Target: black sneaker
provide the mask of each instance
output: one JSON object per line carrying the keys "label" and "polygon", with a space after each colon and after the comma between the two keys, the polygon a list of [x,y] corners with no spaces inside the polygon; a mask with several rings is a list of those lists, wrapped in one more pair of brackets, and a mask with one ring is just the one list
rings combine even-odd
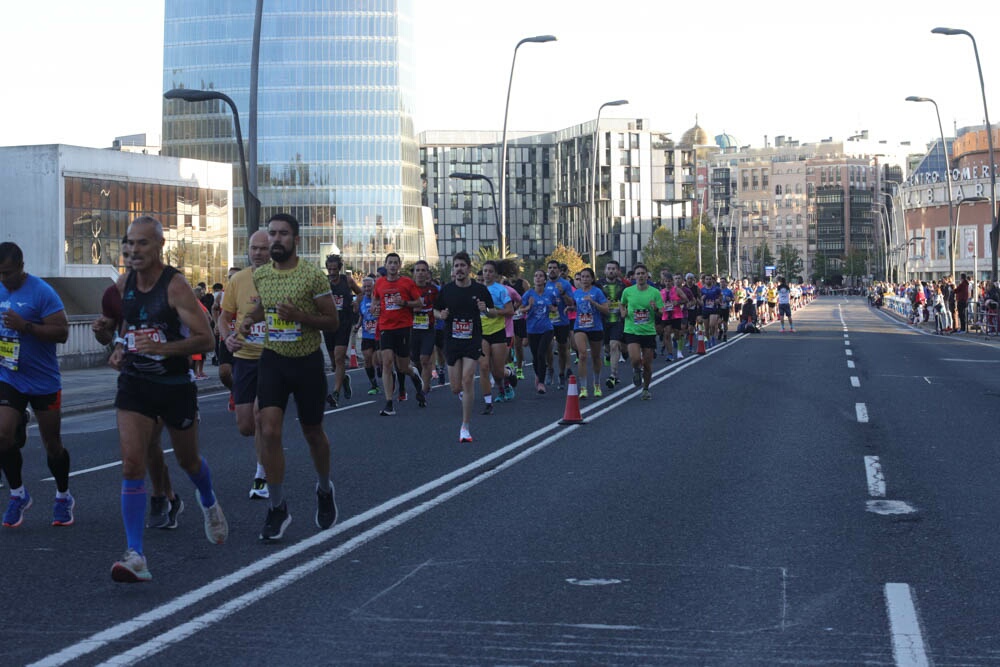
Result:
{"label": "black sneaker", "polygon": [[15,435],[15,444],[19,449],[25,446],[27,438],[27,427],[30,420],[30,413],[26,410],[24,410],[18,423]]}
{"label": "black sneaker", "polygon": [[446,384],[445,370],[443,366],[439,366],[437,369],[437,373],[438,385],[442,386]]}
{"label": "black sneaker", "polygon": [[380,416],[394,416],[396,413],[392,401],[388,401],[385,407],[379,412]]}
{"label": "black sneaker", "polygon": [[351,379],[349,375],[345,373],[343,380],[342,388],[344,393],[345,400],[349,400],[352,398],[352,394]]}
{"label": "black sneaker", "polygon": [[609,376],[606,381],[605,384],[608,389],[614,389],[615,386],[617,382],[617,379],[613,376]]}
{"label": "black sneaker", "polygon": [[259,534],[259,539],[264,542],[276,541],[281,539],[285,531],[291,522],[291,517],[288,511],[286,501],[283,501],[279,507],[269,507],[267,513],[264,525]]}
{"label": "black sneaker", "polygon": [[329,406],[333,408],[338,408],[338,400],[337,393],[335,392],[326,395],[326,401]]}
{"label": "black sneaker", "polygon": [[184,504],[180,496],[175,496],[174,500],[169,501],[168,520],[167,524],[161,528],[168,529],[176,529],[178,526],[177,516],[184,510]]}
{"label": "black sneaker", "polygon": [[426,396],[422,391],[418,391],[416,398],[418,406],[422,408],[427,406]]}
{"label": "black sneaker", "polygon": [[325,493],[317,489],[317,509],[315,519],[317,527],[324,530],[330,528],[335,524],[337,517],[337,510],[334,498],[334,492],[332,484],[329,492]]}
{"label": "black sneaker", "polygon": [[639,369],[633,369],[633,376],[632,380],[633,384],[636,388],[642,386],[642,371]]}
{"label": "black sneaker", "polygon": [[488,403],[490,404],[486,404],[481,414],[486,416],[493,415],[493,403]]}
{"label": "black sneaker", "polygon": [[166,496],[150,496],[150,509],[146,527],[151,529],[155,528],[160,529],[166,528],[169,522],[169,502]]}

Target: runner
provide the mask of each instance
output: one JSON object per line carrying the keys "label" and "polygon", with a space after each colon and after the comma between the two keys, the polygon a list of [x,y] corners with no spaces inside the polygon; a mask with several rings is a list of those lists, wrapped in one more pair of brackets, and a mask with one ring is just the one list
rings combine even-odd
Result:
{"label": "runner", "polygon": [[379,389],[376,377],[376,368],[381,366],[379,357],[378,344],[376,337],[378,318],[372,311],[372,297],[375,280],[373,276],[366,276],[362,281],[362,295],[360,299],[356,300],[354,306],[357,317],[354,327],[355,332],[360,328],[363,362],[370,384],[368,395],[378,395]]}
{"label": "runner", "polygon": [[540,394],[546,393],[546,358],[553,339],[553,326],[549,314],[558,311],[558,307],[551,299],[546,290],[546,273],[540,269],[535,272],[533,289],[526,291],[522,296],[522,304],[519,310],[525,314],[526,331],[532,356],[532,362],[536,380],[536,391]]}
{"label": "runner", "polygon": [[251,235],[248,244],[248,257],[250,266],[237,273],[230,281],[224,297],[217,330],[228,332],[222,347],[234,357],[234,377],[232,398],[234,402],[238,432],[245,437],[253,437],[256,462],[256,467],[249,495],[250,499],[268,499],[265,468],[263,464],[261,432],[259,421],[259,408],[257,404],[259,363],[267,330],[263,322],[257,324],[249,336],[245,336],[236,331],[235,323],[242,320],[257,307],[260,300],[254,281],[254,272],[270,260],[268,233],[262,229]]}
{"label": "runner", "polygon": [[68,340],[69,325],[63,304],[53,288],[39,278],[24,271],[23,251],[16,243],[4,242],[0,244],[0,379],[0,467],[10,487],[10,499],[3,517],[3,526],[13,528],[22,525],[25,511],[32,505],[32,499],[24,485],[22,477],[23,460],[21,449],[26,445],[29,403],[35,414],[49,469],[56,481],[56,497],[53,509],[52,526],[71,526],[74,522],[74,500],[68,489],[70,457],[61,440],[61,377],[55,346]]}
{"label": "runner", "polygon": [[512,328],[513,326],[511,353],[517,379],[524,379],[523,365],[524,359],[524,343],[527,338],[526,324],[524,318],[524,314],[520,307],[522,295],[530,288],[528,281],[521,277],[521,268],[517,260],[508,258],[500,261],[500,272],[507,281],[507,285],[515,291],[518,296],[517,300],[511,297],[515,304],[515,313],[512,319]]}
{"label": "runner", "polygon": [[493,415],[493,398],[491,385],[495,385],[499,392],[498,402],[506,399],[504,387],[505,368],[508,349],[505,328],[505,318],[513,315],[513,305],[506,287],[496,281],[498,275],[496,261],[489,260],[484,263],[482,270],[484,285],[491,295],[493,305],[483,311],[481,326],[483,356],[480,360],[480,387],[485,403],[483,415]]}
{"label": "runner", "polygon": [[625,289],[622,295],[620,310],[625,322],[624,327],[624,340],[628,347],[629,355],[633,370],[633,386],[643,388],[641,400],[650,400],[651,396],[649,388],[652,372],[652,357],[656,344],[655,318],[657,310],[663,310],[664,305],[659,291],[648,285],[648,269],[642,264],[637,264],[634,268],[635,285]]}
{"label": "runner", "polygon": [[[550,313],[550,318],[553,324],[554,335],[558,349],[559,363],[559,373],[556,379],[557,388],[563,388],[569,363],[569,344],[570,322],[566,312],[568,306],[572,306],[574,302],[572,298],[573,287],[567,279],[562,276],[559,262],[552,260],[547,263],[548,279],[546,287],[549,298],[558,305],[558,312]],[[551,346],[547,360],[548,374],[546,384],[552,384],[555,373],[553,365],[553,351]]]}
{"label": "runner", "polygon": [[597,285],[605,294],[609,310],[604,320],[604,336],[603,341],[605,348],[605,363],[610,366],[609,375],[606,382],[607,389],[612,389],[619,384],[618,376],[619,362],[622,356],[623,322],[619,310],[620,298],[625,286],[620,276],[620,264],[614,260],[609,260],[605,266],[605,277],[598,281]]}
{"label": "runner", "polygon": [[702,305],[702,319],[707,322],[707,337],[706,346],[710,348],[716,344],[720,317],[719,313],[722,305],[722,288],[715,283],[715,277],[711,275],[706,275],[701,289]]}
{"label": "runner", "polygon": [[318,268],[301,260],[297,253],[300,238],[298,220],[287,213],[276,213],[268,220],[267,229],[272,262],[254,271],[253,280],[260,297],[257,307],[241,320],[240,331],[244,337],[250,336],[256,322],[267,321],[266,336],[258,367],[258,403],[264,468],[267,472],[268,511],[259,535],[260,541],[269,542],[280,540],[292,519],[283,494],[285,459],[282,443],[282,428],[289,395],[294,396],[302,433],[309,446],[310,454],[317,477],[315,523],[322,531],[334,525],[337,515],[333,486],[330,477],[330,444],[322,425],[326,387],[321,330],[338,330],[339,321],[328,280]]}
{"label": "runner", "polygon": [[721,331],[720,341],[724,342],[728,340],[728,324],[731,318],[733,305],[735,301],[735,296],[733,290],[729,288],[729,283],[726,278],[722,278],[720,282],[721,292],[721,302],[719,316],[719,324]]}
{"label": "runner", "polygon": [[773,281],[769,280],[767,284],[765,292],[767,303],[768,321],[773,323],[777,318],[777,290]]}
{"label": "runner", "polygon": [[327,256],[325,264],[331,293],[338,312],[339,326],[336,331],[323,331],[324,342],[334,371],[334,390],[326,396],[327,404],[336,409],[339,403],[340,391],[343,390],[345,399],[350,400],[352,396],[351,380],[347,370],[347,353],[353,328],[354,316],[353,302],[355,295],[361,293],[361,289],[351,276],[342,275],[343,261],[339,255],[333,254]]}
{"label": "runner", "polygon": [[373,293],[375,312],[378,316],[378,335],[381,353],[383,389],[386,399],[386,404],[379,414],[383,416],[394,416],[395,412],[392,397],[395,370],[399,381],[400,401],[405,394],[404,382],[407,376],[411,377],[417,390],[418,404],[425,403],[424,388],[420,374],[410,363],[410,334],[413,321],[413,309],[423,307],[419,291],[412,279],[400,274],[401,260],[397,253],[389,253],[385,260],[386,275],[376,281]]}
{"label": "runner", "polygon": [[[439,290],[431,280],[430,265],[424,260],[418,260],[413,267],[413,277],[422,306],[414,310],[410,344],[410,358],[419,361],[419,369],[423,386],[428,393],[431,388],[435,339],[435,319],[433,313],[434,306]],[[417,395],[418,407],[426,407],[426,393],[418,390]]]}
{"label": "runner", "polygon": [[781,332],[785,331],[784,319],[787,315],[789,326],[789,331],[793,333],[795,332],[794,326],[792,320],[792,315],[790,297],[791,299],[791,289],[784,278],[782,276],[777,287],[777,304],[778,316],[780,320]]}
{"label": "runner", "polygon": [[595,275],[591,267],[584,267],[580,272],[580,286],[573,293],[577,315],[574,326],[574,340],[578,357],[578,366],[579,398],[586,399],[588,395],[588,385],[594,398],[601,398],[600,373],[602,358],[602,346],[604,338],[603,319],[609,312],[609,306],[604,292],[593,284]]}
{"label": "runner", "polygon": [[197,488],[196,496],[203,512],[205,533],[210,542],[221,545],[228,537],[228,524],[214,493],[211,472],[198,450],[198,418],[197,389],[188,367],[189,355],[210,349],[213,343],[211,325],[189,284],[176,269],[163,263],[163,231],[160,222],[149,216],[143,216],[131,222],[128,231],[132,270],[125,279],[122,292],[124,337],[118,336],[109,363],[120,371],[115,402],[122,459],[121,511],[128,545],[124,557],[112,566],[111,575],[116,582],[133,583],[151,580],[143,549],[143,535],[146,494],[144,482],[148,450],[155,438],[160,420],[169,431],[176,459]]}
{"label": "runner", "polygon": [[[161,441],[163,423],[158,418],[154,434],[147,450],[147,467],[152,489],[149,513],[146,524],[146,528],[175,529],[178,525],[177,518],[184,508],[183,500],[174,493],[168,469],[164,457]],[[92,323],[92,330],[98,342],[104,345],[111,344],[121,328],[123,313],[122,297],[121,292],[127,275],[131,270],[131,254],[126,236],[121,241],[121,251],[125,273],[120,276],[117,283],[109,286],[102,296],[102,315]]]}
{"label": "runner", "polygon": [[685,290],[677,282],[674,276],[667,275],[664,280],[664,285],[661,295],[661,299],[664,303],[664,308],[662,319],[665,323],[665,331],[664,336],[667,349],[667,361],[674,361],[675,355],[678,360],[683,359],[683,353],[681,349],[684,336],[684,328],[687,322],[685,306],[689,302]]}
{"label": "runner", "polygon": [[452,262],[452,282],[445,285],[440,290],[434,315],[445,323],[445,352],[452,392],[460,397],[462,405],[462,421],[459,437],[459,442],[472,442],[470,426],[474,397],[474,376],[483,353],[482,332],[482,312],[495,308],[488,288],[471,280],[471,260],[467,252],[461,251],[454,255]]}

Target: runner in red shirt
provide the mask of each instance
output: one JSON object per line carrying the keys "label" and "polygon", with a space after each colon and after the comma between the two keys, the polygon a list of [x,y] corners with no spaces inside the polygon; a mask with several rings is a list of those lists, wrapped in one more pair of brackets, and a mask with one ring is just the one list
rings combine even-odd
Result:
{"label": "runner in red shirt", "polygon": [[382,366],[383,388],[386,399],[386,407],[379,412],[383,416],[391,416],[395,414],[392,397],[394,367],[398,372],[401,386],[407,374],[411,377],[417,390],[418,403],[425,403],[423,382],[419,373],[410,363],[410,338],[413,321],[413,309],[422,309],[424,305],[419,290],[413,280],[400,274],[401,260],[397,253],[389,253],[385,260],[386,275],[376,281],[373,294],[373,307],[377,315]]}

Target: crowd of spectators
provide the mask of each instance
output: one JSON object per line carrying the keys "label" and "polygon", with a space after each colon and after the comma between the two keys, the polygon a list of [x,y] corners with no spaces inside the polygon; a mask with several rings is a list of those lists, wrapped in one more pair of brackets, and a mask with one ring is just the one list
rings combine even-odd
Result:
{"label": "crowd of spectators", "polygon": [[946,276],[937,280],[923,280],[915,279],[908,282],[896,283],[881,281],[874,283],[868,294],[870,305],[881,308],[890,297],[907,304],[905,313],[912,324],[932,323],[939,334],[966,334],[970,328],[997,335],[997,313],[1000,302],[1000,284],[987,280],[976,283],[963,273],[956,282],[953,276]]}

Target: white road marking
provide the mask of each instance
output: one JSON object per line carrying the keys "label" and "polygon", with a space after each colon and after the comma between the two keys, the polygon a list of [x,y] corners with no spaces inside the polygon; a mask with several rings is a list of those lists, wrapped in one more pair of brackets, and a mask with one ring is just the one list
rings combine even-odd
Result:
{"label": "white road marking", "polygon": [[928,384],[932,384],[930,380],[927,376],[923,376],[923,378]]}
{"label": "white road marking", "polygon": [[865,403],[856,403],[856,409],[857,421],[860,423],[868,423],[869,420],[867,408]]}
{"label": "white road marking", "polygon": [[849,340],[845,340],[844,343],[844,345],[848,347],[850,346],[850,342]]}
{"label": "white road marking", "polygon": [[968,363],[1000,363],[1000,360],[989,360],[971,359],[949,358],[942,358],[941,361],[955,362]]}
{"label": "white road marking", "polygon": [[332,414],[338,412],[340,412],[363,406],[368,405],[375,403],[376,401],[372,400],[368,401],[334,409],[330,410],[324,412],[324,415]]}
{"label": "white road marking", "polygon": [[880,463],[879,457],[875,456],[867,456],[864,458],[868,487],[870,496],[877,498],[884,498],[886,491],[886,486],[883,472]]}
{"label": "white road marking", "polygon": [[[130,664],[145,658],[229,616],[333,562],[361,546],[475,486],[578,430],[580,426],[562,427],[556,420],[479,459],[362,513],[349,518],[330,529],[307,538],[177,597],[131,619],[111,626],[34,663],[28,667],[56,667],[80,658],[201,602],[308,550],[332,540],[339,535],[479,469],[553,430],[558,432],[454,488],[400,514],[392,516],[342,544],[274,578],[270,582],[203,614],[103,663],[109,665]],[[704,361],[717,352],[728,349],[745,338],[742,334],[727,343],[680,365],[662,369],[655,374],[659,376],[650,386],[665,381],[690,366]],[[627,404],[628,400],[619,400],[597,410],[602,401],[583,410],[596,418]],[[633,388],[629,387],[608,394],[624,396]],[[630,398],[638,400],[640,393],[635,391]]]}
{"label": "white road marking", "polygon": [[898,515],[915,513],[918,510],[905,501],[894,500],[876,499],[866,501],[866,509],[870,512],[881,515]]}
{"label": "white road marking", "polygon": [[847,363],[847,367],[850,369],[854,369],[855,367],[855,362],[852,360],[848,360]]}
{"label": "white road marking", "polygon": [[897,667],[929,667],[930,663],[926,651],[917,612],[909,585],[900,583],[886,583],[884,589],[887,613],[889,618],[894,659]]}
{"label": "white road marking", "polygon": [[846,349],[845,352],[846,356],[851,357],[853,354],[852,350],[848,349]]}
{"label": "white road marking", "polygon": [[[115,467],[121,465],[121,461],[117,461],[106,464],[76,471],[70,473],[68,477],[74,477],[88,473],[102,470]],[[54,481],[54,477],[50,477],[44,478],[40,481]],[[171,448],[163,451],[164,454],[172,453],[174,450]]]}
{"label": "white road marking", "polygon": [[845,339],[849,338],[849,334],[845,333],[844,336]]}
{"label": "white road marking", "polygon": [[853,388],[860,388],[860,381],[858,377],[856,376],[851,376],[850,378],[850,382]]}

